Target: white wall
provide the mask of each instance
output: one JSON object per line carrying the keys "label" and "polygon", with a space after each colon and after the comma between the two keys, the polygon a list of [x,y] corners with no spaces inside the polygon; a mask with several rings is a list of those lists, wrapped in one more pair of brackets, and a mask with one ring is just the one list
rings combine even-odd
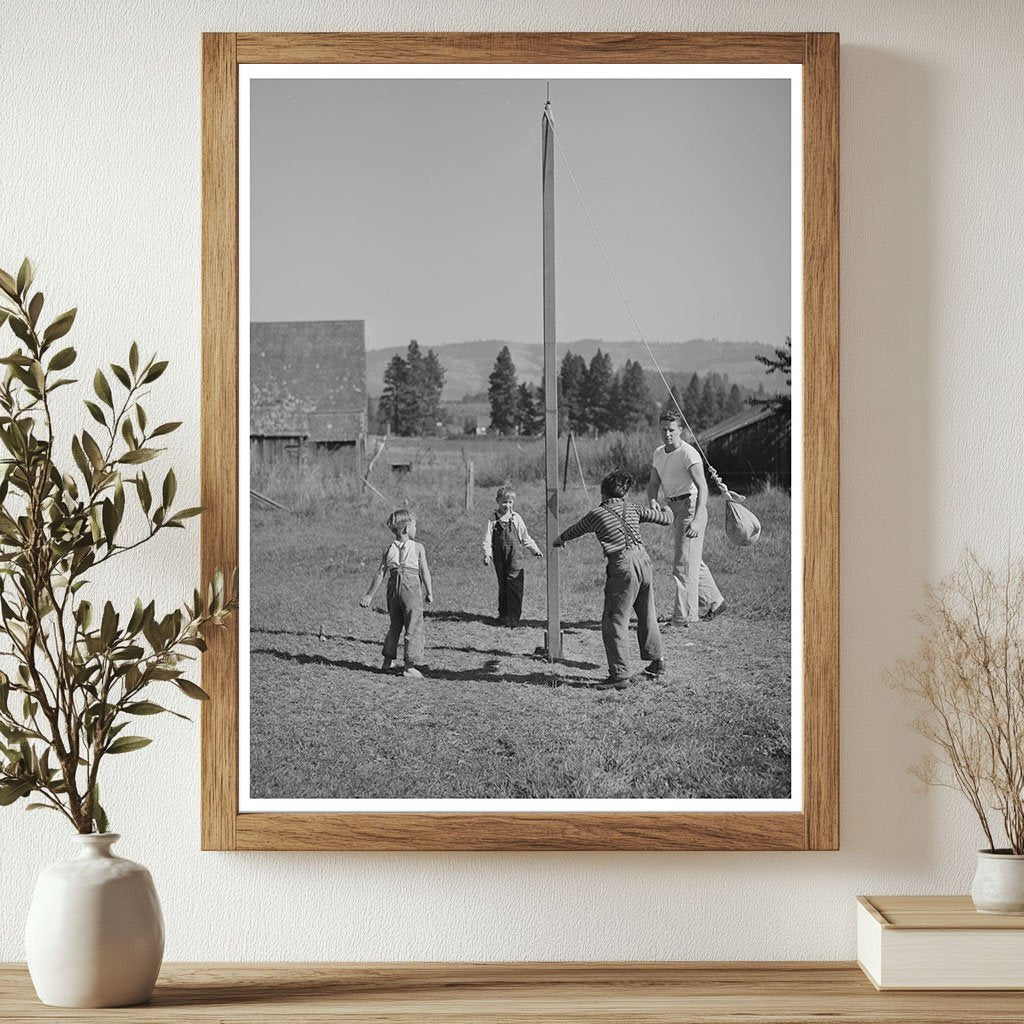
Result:
{"label": "white wall", "polygon": [[[187,724],[161,720],[157,744],[120,762],[106,794],[126,855],[151,866],[168,920],[168,959],[828,959],[854,955],[854,894],[866,892],[965,892],[979,835],[961,804],[939,790],[921,794],[904,769],[918,748],[885,675],[913,638],[910,616],[923,582],[951,564],[968,542],[992,559],[1020,549],[1023,358],[1018,351],[1022,311],[1022,23],[1016,0],[852,0],[591,2],[403,3],[399,0],[144,3],[130,0],[7,0],[0,40],[0,267],[32,254],[54,307],[81,306],[75,337],[85,365],[121,357],[132,338],[174,360],[150,412],[187,421],[173,449],[183,493],[198,493],[200,225],[199,37],[202,30],[838,30],[842,36],[842,850],[815,854],[214,854],[198,850],[198,736]],[[20,933],[35,873],[72,846],[56,816],[0,809],[0,961],[23,957]],[[155,550],[137,570],[137,584],[171,603],[190,591],[197,570],[196,529]]]}

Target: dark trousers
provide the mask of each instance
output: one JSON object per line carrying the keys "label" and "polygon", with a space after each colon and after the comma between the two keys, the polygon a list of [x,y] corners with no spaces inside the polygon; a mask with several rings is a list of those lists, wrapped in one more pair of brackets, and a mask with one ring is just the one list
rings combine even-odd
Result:
{"label": "dark trousers", "polygon": [[515,571],[509,570],[501,559],[495,557],[494,562],[498,583],[498,617],[502,623],[513,626],[518,625],[521,619],[524,590],[525,574],[524,570],[521,566]]}
{"label": "dark trousers", "polygon": [[659,659],[663,656],[654,600],[651,562],[644,547],[634,547],[610,556],[607,561],[604,608],[602,620],[602,632],[609,668],[609,677],[615,679],[628,679],[630,675],[629,642],[629,624],[632,610],[636,612],[640,655],[643,660]]}
{"label": "dark trousers", "polygon": [[418,570],[399,569],[390,571],[387,583],[387,606],[390,622],[383,646],[383,658],[391,660],[397,659],[399,639],[405,631],[404,658],[406,666],[414,666],[422,661],[424,648],[423,600]]}
{"label": "dark trousers", "polygon": [[524,589],[523,546],[510,523],[495,522],[492,534],[492,558],[498,581],[498,618],[504,625],[517,626],[521,620]]}

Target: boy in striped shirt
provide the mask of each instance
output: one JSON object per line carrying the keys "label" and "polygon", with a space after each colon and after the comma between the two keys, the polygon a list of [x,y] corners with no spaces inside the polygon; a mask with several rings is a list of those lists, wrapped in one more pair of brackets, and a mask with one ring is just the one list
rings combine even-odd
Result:
{"label": "boy in striped shirt", "polygon": [[[560,548],[568,541],[593,532],[600,543],[607,561],[602,632],[609,668],[608,679],[596,685],[596,689],[626,689],[630,681],[638,681],[642,675],[659,678],[665,672],[654,600],[651,563],[643,543],[639,528],[640,522],[650,522],[665,526],[671,525],[671,519],[664,510],[632,504],[623,500],[635,482],[630,476],[620,471],[605,476],[601,484],[602,503],[560,534],[552,544]],[[650,662],[644,672],[631,677],[628,650],[630,616],[634,609],[637,615],[637,631],[641,658]]]}

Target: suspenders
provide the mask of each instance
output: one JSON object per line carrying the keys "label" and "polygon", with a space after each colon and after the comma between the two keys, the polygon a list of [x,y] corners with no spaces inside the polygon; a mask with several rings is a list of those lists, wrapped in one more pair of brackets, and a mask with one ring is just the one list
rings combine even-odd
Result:
{"label": "suspenders", "polygon": [[624,501],[617,513],[622,524],[624,539],[624,550],[641,547],[643,546],[641,537],[633,537],[625,516],[626,503]]}

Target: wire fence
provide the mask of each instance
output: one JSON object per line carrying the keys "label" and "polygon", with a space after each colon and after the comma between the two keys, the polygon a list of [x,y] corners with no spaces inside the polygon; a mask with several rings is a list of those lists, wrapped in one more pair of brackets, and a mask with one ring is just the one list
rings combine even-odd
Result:
{"label": "wire fence", "polygon": [[[295,512],[314,512],[336,503],[376,501],[398,505],[403,494],[433,489],[444,504],[464,501],[468,464],[472,462],[475,487],[483,489],[495,488],[509,481],[516,485],[538,483],[544,481],[544,451],[542,439],[495,440],[488,444],[461,445],[458,440],[399,438],[376,459],[368,475],[363,479],[368,459],[363,459],[360,471],[354,469],[352,454],[319,454],[300,459],[288,455],[252,457],[250,486],[260,507],[264,504],[260,499],[269,499]],[[608,472],[625,471],[635,478],[637,489],[645,487],[650,474],[652,445],[650,431],[577,438],[576,453],[567,447],[567,437],[560,438],[559,479],[571,491],[584,490],[583,480],[592,490]]]}

